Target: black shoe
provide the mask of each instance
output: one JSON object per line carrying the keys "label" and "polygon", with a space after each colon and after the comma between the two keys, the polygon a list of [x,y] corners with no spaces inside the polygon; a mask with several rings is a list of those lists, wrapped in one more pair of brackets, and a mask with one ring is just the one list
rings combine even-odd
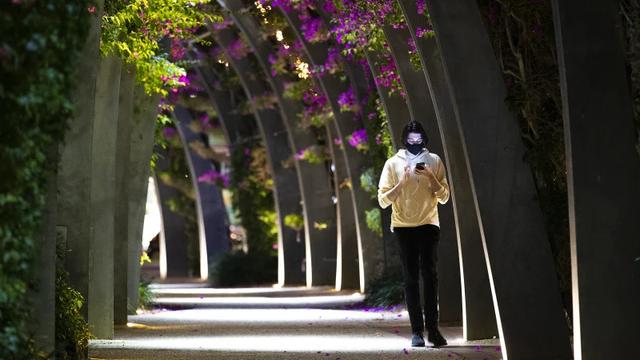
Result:
{"label": "black shoe", "polygon": [[425,342],[422,334],[414,334],[411,341],[411,346],[414,347],[423,347],[425,346]]}
{"label": "black shoe", "polygon": [[447,344],[447,342],[438,329],[436,327],[436,329],[428,331],[428,341],[433,344],[433,348],[437,348],[448,345]]}

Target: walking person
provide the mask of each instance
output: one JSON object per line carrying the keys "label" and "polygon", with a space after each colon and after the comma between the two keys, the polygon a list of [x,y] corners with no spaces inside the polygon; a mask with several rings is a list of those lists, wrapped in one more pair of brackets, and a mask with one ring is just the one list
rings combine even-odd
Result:
{"label": "walking person", "polygon": [[[401,141],[405,148],[400,150],[385,163],[378,186],[378,201],[382,209],[392,205],[391,226],[399,244],[404,281],[405,299],[413,334],[411,344],[415,347],[425,346],[424,329],[428,334],[428,340],[435,347],[447,346],[447,342],[438,329],[438,295],[437,252],[439,233],[438,203],[445,204],[449,198],[449,191],[444,165],[439,156],[426,150],[427,135],[419,121],[411,121],[403,128]],[[425,301],[421,302],[419,285],[420,273],[422,274]]]}

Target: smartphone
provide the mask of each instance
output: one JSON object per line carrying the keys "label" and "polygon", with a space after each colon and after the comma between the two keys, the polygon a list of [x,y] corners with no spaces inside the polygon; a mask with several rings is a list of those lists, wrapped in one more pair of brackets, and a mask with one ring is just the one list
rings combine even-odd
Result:
{"label": "smartphone", "polygon": [[425,168],[425,164],[424,162],[420,162],[416,164],[416,169],[424,170]]}

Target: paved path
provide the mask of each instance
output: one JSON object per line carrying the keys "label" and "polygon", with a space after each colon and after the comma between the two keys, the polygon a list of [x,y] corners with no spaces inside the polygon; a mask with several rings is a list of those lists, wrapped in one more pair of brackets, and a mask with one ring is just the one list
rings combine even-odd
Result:
{"label": "paved path", "polygon": [[409,346],[410,330],[407,313],[401,309],[369,309],[355,306],[362,300],[362,295],[345,292],[339,293],[325,288],[305,289],[301,288],[275,289],[268,288],[232,289],[183,288],[164,286],[156,289],[158,304],[166,308],[129,317],[129,326],[116,330],[115,340],[93,340],[90,344],[90,357],[94,359],[289,359],[347,360],[368,359],[450,359],[491,360],[502,359],[497,340],[467,343],[461,339],[462,329],[458,327],[442,327],[443,333],[451,345],[442,349],[424,348],[413,348]]}

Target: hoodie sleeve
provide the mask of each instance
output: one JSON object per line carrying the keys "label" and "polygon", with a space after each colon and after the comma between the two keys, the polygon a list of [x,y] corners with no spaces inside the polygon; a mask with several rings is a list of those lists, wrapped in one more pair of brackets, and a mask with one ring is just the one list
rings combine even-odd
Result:
{"label": "hoodie sleeve", "polygon": [[397,182],[395,178],[391,164],[390,164],[388,160],[385,164],[380,177],[378,188],[378,202],[381,208],[386,208],[392,204],[393,200],[389,196],[395,186]]}
{"label": "hoodie sleeve", "polygon": [[448,202],[450,195],[448,182],[447,181],[445,168],[442,161],[438,156],[437,161],[437,166],[435,174],[437,180],[442,187],[442,188],[434,194],[436,198],[440,204],[445,204]]}

